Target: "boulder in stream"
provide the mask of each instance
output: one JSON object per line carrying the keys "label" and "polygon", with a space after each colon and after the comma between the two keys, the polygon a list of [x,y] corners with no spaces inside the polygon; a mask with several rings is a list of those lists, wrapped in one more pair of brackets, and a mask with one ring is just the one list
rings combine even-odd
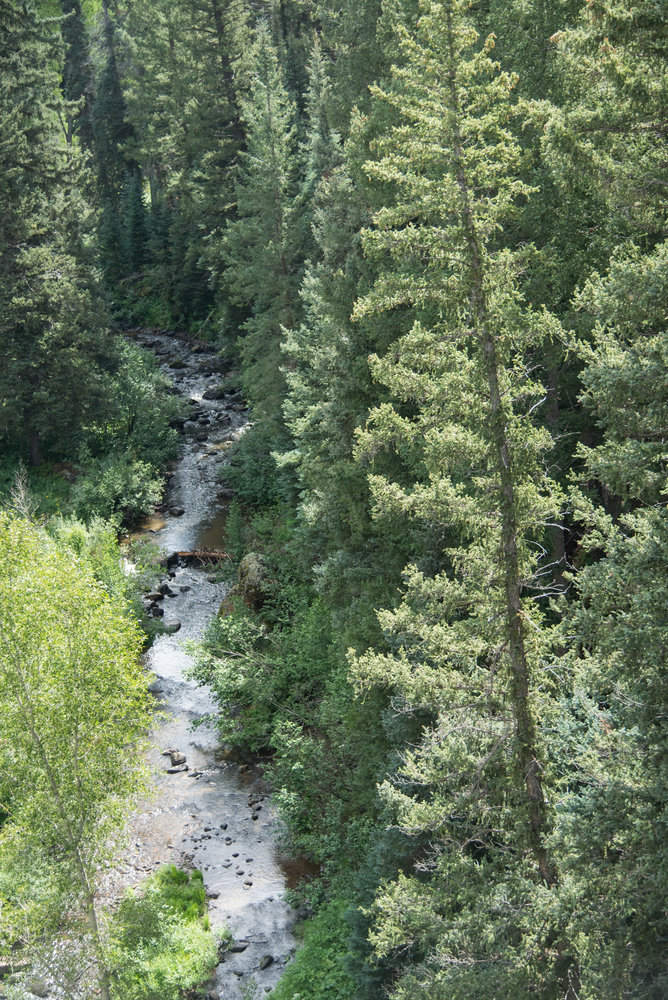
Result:
{"label": "boulder in stream", "polygon": [[181,627],[181,621],[174,619],[169,619],[164,622],[164,630],[169,634],[173,634],[179,631]]}
{"label": "boulder in stream", "polygon": [[49,997],[49,989],[43,981],[39,980],[33,980],[28,986],[29,992],[35,996],[42,998]]}
{"label": "boulder in stream", "polygon": [[222,400],[226,394],[226,389],[222,386],[217,387],[213,387],[206,390],[203,394],[203,399],[211,401],[215,401]]}

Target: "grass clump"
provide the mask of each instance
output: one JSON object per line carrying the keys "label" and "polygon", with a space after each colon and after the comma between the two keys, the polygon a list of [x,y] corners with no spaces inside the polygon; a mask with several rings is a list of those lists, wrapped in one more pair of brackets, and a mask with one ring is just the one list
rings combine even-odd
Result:
{"label": "grass clump", "polygon": [[113,970],[112,994],[115,1000],[181,1000],[185,992],[192,990],[207,980],[217,963],[218,941],[211,931],[206,913],[206,897],[202,874],[198,871],[187,873],[170,864],[148,879],[140,892],[129,890],[112,920],[110,930],[110,966]]}

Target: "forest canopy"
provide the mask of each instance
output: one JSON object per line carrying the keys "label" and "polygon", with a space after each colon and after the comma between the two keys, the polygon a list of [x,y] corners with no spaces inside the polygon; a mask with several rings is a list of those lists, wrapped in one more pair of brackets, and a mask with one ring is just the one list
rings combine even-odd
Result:
{"label": "forest canopy", "polygon": [[[175,331],[218,352],[223,390],[241,392],[252,422],[235,447],[222,485],[234,493],[225,541],[236,557],[259,552],[273,584],[255,608],[233,602],[210,629],[194,675],[215,692],[222,738],[267,755],[291,850],[305,854],[319,874],[297,891],[315,912],[298,957],[274,992],[277,999],[486,1000],[535,996],[551,1000],[658,1000],[667,994],[667,613],[668,257],[666,219],[668,84],[665,9],[653,0],[488,0],[0,0],[0,487],[6,500],[20,462],[29,466],[37,520],[62,512],[90,525],[135,523],[160,500],[168,463],[177,453],[181,406],[151,355],[132,339],[137,330]],[[111,752],[140,727],[144,707],[129,662],[137,641],[128,617],[118,618],[86,565],[65,564],[50,527],[0,514],[0,651],[4,708],[24,682],[11,665],[31,639],[18,597],[30,590],[44,630],[55,612],[56,575],[71,582],[57,597],[78,604],[87,667],[80,679],[57,675],[42,708],[66,680],[65,715],[77,713],[110,643],[123,651],[128,689],[123,727],[104,735]],[[44,795],[54,823],[86,806],[66,861],[85,872],[100,817],[92,755],[89,787],[62,786],[70,810],[36,783],[16,814],[46,853]],[[21,768],[0,786],[13,802]],[[82,665],[56,656],[65,673]],[[35,748],[26,719],[17,730]]]}

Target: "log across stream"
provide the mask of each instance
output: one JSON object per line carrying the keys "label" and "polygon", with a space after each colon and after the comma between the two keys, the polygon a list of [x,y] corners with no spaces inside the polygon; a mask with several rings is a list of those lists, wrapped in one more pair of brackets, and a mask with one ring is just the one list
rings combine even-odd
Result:
{"label": "log across stream", "polygon": [[[278,821],[259,769],[254,764],[235,761],[220,747],[215,730],[207,726],[192,727],[197,720],[216,709],[209,692],[183,676],[192,661],[186,642],[200,639],[230,586],[215,582],[196,556],[202,552],[223,551],[224,500],[220,500],[219,464],[225,460],[225,444],[243,432],[246,420],[238,399],[207,400],[203,396],[221,380],[210,355],[190,353],[180,340],[164,335],[147,339],[183,395],[192,400],[195,419],[185,423],[183,452],[171,480],[166,508],[174,512],[152,522],[153,539],[168,553],[183,553],[183,558],[173,558],[168,583],[173,596],[163,597],[164,620],[181,623],[177,632],[161,635],[146,654],[146,666],[156,675],[152,688],[169,717],[153,733],[151,763],[156,772],[155,793],[133,817],[131,850],[121,873],[129,883],[145,876],[145,872],[168,863],[201,868],[209,899],[209,912],[213,928],[228,926],[233,936],[232,948],[222,953],[213,988],[225,1000],[241,996],[243,984],[254,979],[261,994],[270,992],[294,949],[295,912],[283,899],[288,878],[277,851]],[[185,756],[185,765],[179,764],[180,757],[162,756],[169,749]]]}

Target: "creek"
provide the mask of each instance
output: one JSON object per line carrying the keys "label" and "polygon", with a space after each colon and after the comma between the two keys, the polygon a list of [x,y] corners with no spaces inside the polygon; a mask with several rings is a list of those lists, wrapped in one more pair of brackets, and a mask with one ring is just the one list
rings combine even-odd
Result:
{"label": "creek", "polygon": [[[120,872],[128,884],[165,863],[201,869],[209,901],[209,915],[213,928],[229,927],[233,938],[232,948],[222,952],[213,988],[226,1000],[243,996],[244,985],[254,980],[260,995],[271,992],[295,947],[293,928],[297,915],[283,898],[294,865],[281,858],[278,847],[280,825],[258,761],[240,761],[220,746],[214,726],[195,723],[218,710],[207,688],[198,687],[184,676],[193,659],[188,644],[200,640],[232,584],[216,582],[210,570],[182,561],[172,566],[167,584],[174,596],[166,595],[160,605],[164,610],[164,620],[181,622],[178,632],[160,635],[145,656],[146,667],[156,676],[151,688],[166,716],[152,735],[151,765],[154,772],[154,794],[136,811],[131,822],[131,846]],[[191,402],[192,418],[185,423],[181,455],[170,479],[165,505],[166,514],[154,517],[144,529],[165,552],[222,549],[227,502],[221,496],[220,467],[232,442],[242,433],[248,420],[239,398],[205,399],[222,381],[212,353],[194,353],[187,344],[170,335],[138,335],[139,342],[151,348],[183,397]],[[184,753],[188,769],[168,774],[170,762],[166,749]]]}

